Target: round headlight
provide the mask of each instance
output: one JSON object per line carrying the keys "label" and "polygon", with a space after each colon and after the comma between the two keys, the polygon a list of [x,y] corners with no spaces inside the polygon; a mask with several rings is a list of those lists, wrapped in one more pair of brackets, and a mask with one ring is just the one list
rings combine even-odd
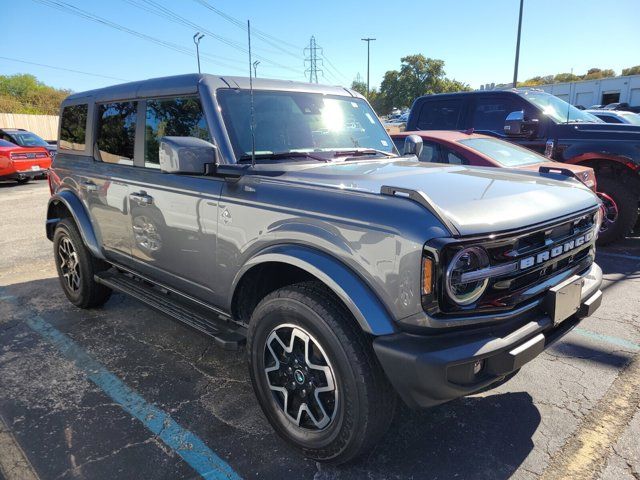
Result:
{"label": "round headlight", "polygon": [[469,247],[458,252],[453,258],[446,272],[446,290],[450,298],[457,304],[463,306],[468,305],[477,301],[486,289],[488,282],[488,278],[464,283],[462,278],[463,274],[471,272],[485,268],[489,266],[489,259],[486,251],[479,247]]}

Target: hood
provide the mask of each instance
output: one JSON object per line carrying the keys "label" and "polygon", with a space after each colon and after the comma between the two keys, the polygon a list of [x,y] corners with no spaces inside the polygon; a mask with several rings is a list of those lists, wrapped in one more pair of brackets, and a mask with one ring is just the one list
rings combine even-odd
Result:
{"label": "hood", "polygon": [[597,183],[593,168],[582,165],[563,163],[552,161],[542,162],[534,164],[517,167],[517,169],[538,172],[541,167],[547,167],[553,169],[563,169],[571,171],[575,176],[575,178],[587,186],[590,190],[595,191]]}
{"label": "hood", "polygon": [[588,189],[574,179],[554,180],[535,173],[521,173],[505,169],[439,165],[420,162],[415,159],[398,159],[305,165],[288,171],[278,177],[281,181],[380,194],[383,186],[414,190],[425,194],[437,211],[463,235],[474,235],[499,232],[521,228],[558,218],[596,206],[599,201]]}

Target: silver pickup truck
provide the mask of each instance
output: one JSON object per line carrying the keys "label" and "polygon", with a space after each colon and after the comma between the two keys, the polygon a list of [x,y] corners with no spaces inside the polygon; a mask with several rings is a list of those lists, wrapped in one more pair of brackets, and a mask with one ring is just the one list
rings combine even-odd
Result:
{"label": "silver pickup truck", "polygon": [[185,75],[130,83],[72,95],[62,103],[58,150],[49,179],[51,191],[46,227],[64,294],[81,309],[104,305],[113,290],[123,292],[212,337],[219,348],[246,348],[250,376],[258,401],[274,429],[307,457],[336,464],[345,462],[372,447],[390,425],[397,397],[412,407],[428,407],[501,384],[600,305],[602,274],[594,259],[601,214],[598,199],[581,183],[558,175],[419,163],[420,138],[408,137],[401,157],[365,98],[348,89],[279,81],[248,79],[207,75]]}

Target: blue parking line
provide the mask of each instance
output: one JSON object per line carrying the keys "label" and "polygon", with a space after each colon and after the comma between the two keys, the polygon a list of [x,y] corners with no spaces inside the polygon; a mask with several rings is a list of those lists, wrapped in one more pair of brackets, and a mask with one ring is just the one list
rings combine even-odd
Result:
{"label": "blue parking line", "polygon": [[145,427],[156,435],[169,447],[174,451],[199,474],[206,480],[240,480],[241,478],[228,464],[214,453],[198,436],[182,427],[164,411],[146,402],[144,398],[130,388],[98,362],[92,358],[78,345],[72,340],[40,317],[36,316],[26,320],[28,326],[47,340],[67,358],[71,360],[86,373],[88,378],[131,415],[143,423]]}
{"label": "blue parking line", "polygon": [[573,331],[585,337],[606,342],[615,345],[635,351],[640,351],[640,345],[624,339],[607,335],[596,333],[579,327],[575,327]]}

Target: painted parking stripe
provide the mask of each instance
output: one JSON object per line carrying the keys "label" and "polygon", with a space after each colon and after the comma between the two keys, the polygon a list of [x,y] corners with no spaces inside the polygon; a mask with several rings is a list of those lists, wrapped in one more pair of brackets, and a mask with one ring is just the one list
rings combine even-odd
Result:
{"label": "painted parking stripe", "polygon": [[67,336],[40,317],[36,316],[27,320],[26,324],[33,330],[50,342],[60,353],[73,362],[86,373],[87,377],[126,411],[143,423],[145,427],[156,435],[170,448],[174,451],[199,474],[206,480],[240,480],[240,476],[223,460],[211,450],[207,446],[198,436],[182,427],[164,411],[146,402],[144,398],[130,388],[98,362],[88,355],[83,349]]}
{"label": "painted parking stripe", "polygon": [[575,327],[573,331],[583,336],[595,340],[602,341],[625,348],[634,351],[640,351],[640,345],[627,340],[621,338],[597,333],[579,327]]}

